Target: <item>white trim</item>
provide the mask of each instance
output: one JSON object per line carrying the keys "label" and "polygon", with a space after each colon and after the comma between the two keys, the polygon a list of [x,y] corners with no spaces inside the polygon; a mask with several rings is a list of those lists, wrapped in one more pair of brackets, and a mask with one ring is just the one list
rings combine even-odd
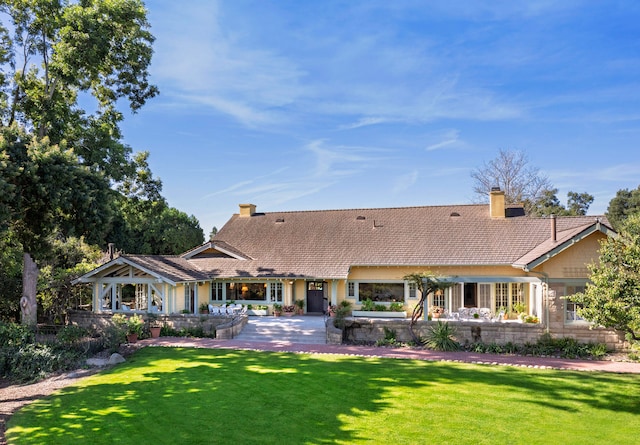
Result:
{"label": "white trim", "polygon": [[[118,257],[78,278],[72,282],[72,284],[85,283],[93,283],[100,281],[118,283],[126,282],[128,284],[137,284],[150,283],[150,278],[133,278],[132,269],[134,268],[151,276],[157,280],[162,281],[174,286],[177,284],[168,278],[150,270],[124,257]],[[102,272],[114,266],[126,264],[131,267],[128,277],[113,277],[97,276]]]}
{"label": "white trim", "polygon": [[198,254],[210,249],[215,250],[219,252],[229,256],[235,259],[243,261],[247,261],[249,259],[245,256],[239,255],[226,249],[221,247],[214,242],[210,241],[182,255],[182,258],[189,259]]}

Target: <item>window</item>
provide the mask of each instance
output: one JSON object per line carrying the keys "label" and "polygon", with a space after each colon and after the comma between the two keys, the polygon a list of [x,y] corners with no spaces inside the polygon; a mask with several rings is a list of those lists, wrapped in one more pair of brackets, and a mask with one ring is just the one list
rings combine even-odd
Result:
{"label": "window", "polygon": [[450,289],[450,293],[452,301],[452,307],[455,310],[463,306],[462,295],[462,290],[463,284],[461,283],[455,283]]}
{"label": "window", "polygon": [[404,302],[404,298],[405,286],[403,282],[393,283],[367,283],[359,282],[357,287],[358,289],[358,300],[361,302],[369,299],[375,302]]}
{"label": "window", "polygon": [[195,313],[196,289],[196,283],[187,283],[184,285],[185,295],[185,302],[184,309],[190,313]]}
{"label": "window", "polygon": [[354,282],[349,282],[348,285],[348,294],[347,294],[349,298],[355,298],[356,296],[356,292],[355,287],[356,287]]}
{"label": "window", "polygon": [[211,293],[210,300],[213,301],[223,301],[224,299],[224,283],[220,282],[212,282],[211,285]]}
{"label": "window", "polygon": [[509,288],[508,283],[496,283],[495,287],[496,291],[496,311],[503,311],[507,312],[509,307]]}
{"label": "window", "polygon": [[524,283],[511,283],[511,301],[512,305],[519,304],[525,305],[524,294]]}
{"label": "window", "polygon": [[[567,300],[566,301],[565,321],[567,322],[586,321],[578,315],[578,310],[583,305]],[[568,296],[578,293],[584,292],[586,286],[566,286],[565,295]]]}
{"label": "window", "polygon": [[283,300],[283,288],[282,283],[278,282],[276,283],[271,283],[270,288],[271,295],[270,298],[271,302],[282,302]]}
{"label": "window", "polygon": [[408,298],[412,299],[416,299],[417,297],[417,287],[415,283],[408,283]]}
{"label": "window", "polygon": [[308,282],[307,285],[307,289],[311,291],[322,291],[324,282],[320,281],[316,282]]}
{"label": "window", "polygon": [[478,287],[479,307],[484,308],[492,308],[491,297],[491,285],[488,283],[478,283]]}
{"label": "window", "polygon": [[243,283],[234,282],[230,283],[226,283],[226,300],[243,300],[266,301],[267,292],[267,283],[262,282],[258,283],[255,282],[251,283]]}
{"label": "window", "polygon": [[443,291],[441,290],[437,290],[433,295],[433,306],[438,306],[444,308],[445,306],[445,296]]}

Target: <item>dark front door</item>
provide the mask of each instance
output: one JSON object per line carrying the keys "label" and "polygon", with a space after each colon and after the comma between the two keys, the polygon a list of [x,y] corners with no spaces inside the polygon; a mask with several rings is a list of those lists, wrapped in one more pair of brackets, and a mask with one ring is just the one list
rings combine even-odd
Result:
{"label": "dark front door", "polygon": [[324,312],[325,284],[327,284],[323,282],[313,281],[307,283],[307,313],[320,313]]}

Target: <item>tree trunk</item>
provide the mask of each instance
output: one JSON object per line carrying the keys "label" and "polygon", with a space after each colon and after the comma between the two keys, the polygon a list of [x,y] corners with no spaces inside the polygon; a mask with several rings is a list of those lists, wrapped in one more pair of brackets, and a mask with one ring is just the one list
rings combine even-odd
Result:
{"label": "tree trunk", "polygon": [[23,325],[35,327],[37,323],[37,301],[36,297],[37,287],[37,281],[39,272],[38,267],[29,253],[25,252],[23,256],[23,275],[22,279],[23,283],[23,290],[22,297],[20,301],[21,313],[21,320]]}

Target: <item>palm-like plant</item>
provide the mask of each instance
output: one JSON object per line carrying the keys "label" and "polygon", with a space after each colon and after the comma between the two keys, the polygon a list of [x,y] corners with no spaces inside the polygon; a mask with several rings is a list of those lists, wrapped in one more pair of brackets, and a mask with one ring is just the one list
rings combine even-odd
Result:
{"label": "palm-like plant", "polygon": [[448,323],[444,322],[438,321],[436,325],[429,328],[429,332],[424,342],[424,343],[428,348],[440,351],[456,351],[460,349],[460,344],[455,340],[456,328]]}

